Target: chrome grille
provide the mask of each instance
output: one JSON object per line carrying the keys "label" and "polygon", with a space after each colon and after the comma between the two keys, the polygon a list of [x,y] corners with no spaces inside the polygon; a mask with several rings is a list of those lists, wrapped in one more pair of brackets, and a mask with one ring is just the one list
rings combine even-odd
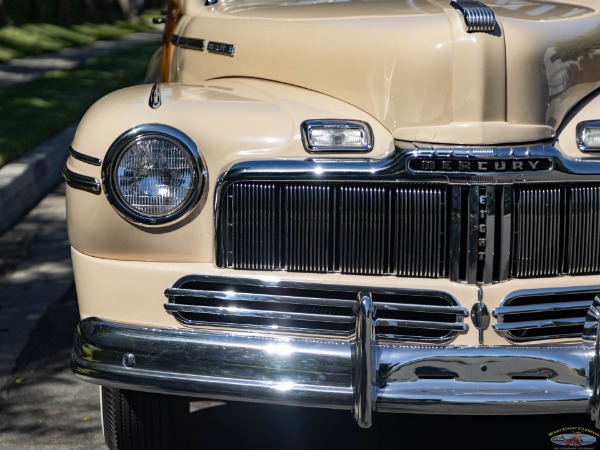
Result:
{"label": "chrome grille", "polygon": [[265,182],[245,181],[233,183],[221,191],[217,211],[217,263],[219,267],[249,270],[282,270],[298,272],[337,273],[364,275],[391,275],[403,277],[444,278],[468,284],[489,284],[513,278],[546,277],[564,275],[600,274],[600,183],[520,183],[500,185],[467,185],[430,183],[378,182],[365,183],[324,181],[301,182],[281,181]]}
{"label": "chrome grille", "polygon": [[600,186],[596,184],[564,185],[541,185],[515,186],[514,191],[515,211],[513,229],[513,276],[519,278],[540,276],[600,274]]}
{"label": "chrome grille", "polygon": [[537,291],[522,291],[514,293],[503,301],[500,306],[492,312],[498,323],[493,325],[494,329],[509,340],[517,342],[563,338],[578,338],[582,337],[587,314],[596,296],[600,294],[600,286],[562,289],[557,288]]}
{"label": "chrome grille", "polygon": [[228,268],[252,270],[282,270],[308,272],[339,272],[349,274],[445,277],[447,270],[448,234],[448,188],[443,185],[300,183],[272,183],[243,182],[233,184],[224,193],[220,218],[219,245],[220,265]]}
{"label": "chrome grille", "polygon": [[600,186],[594,185],[588,185],[579,187],[573,187],[567,193],[570,197],[570,208],[566,215],[569,245],[566,251],[566,273],[573,275],[581,275],[599,273],[600,269]]}
{"label": "chrome grille", "polygon": [[375,338],[384,341],[445,343],[451,340],[459,333],[468,330],[464,321],[467,311],[450,295],[436,291],[388,290],[347,286],[311,285],[288,282],[272,282],[249,279],[231,279],[223,277],[189,276],[181,280],[165,292],[168,300],[164,308],[183,324],[202,327],[216,327],[237,330],[252,330],[266,332],[285,332],[348,336],[355,330],[359,296],[371,295],[375,309]]}
{"label": "chrome grille", "polygon": [[536,187],[520,187],[515,190],[515,216],[513,237],[515,242],[513,255],[514,259],[514,277],[527,277],[557,275],[561,272],[560,260],[562,221],[563,192],[560,187],[534,186]]}

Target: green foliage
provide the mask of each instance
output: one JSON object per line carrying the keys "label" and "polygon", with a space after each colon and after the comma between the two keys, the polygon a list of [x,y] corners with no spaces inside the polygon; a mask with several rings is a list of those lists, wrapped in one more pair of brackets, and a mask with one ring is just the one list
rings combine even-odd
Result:
{"label": "green foliage", "polygon": [[150,25],[145,21],[141,21],[137,24],[124,20],[111,23],[87,23],[72,25],[66,27],[47,23],[26,24],[20,27],[12,26],[0,27],[0,63],[14,58],[40,54],[46,52],[53,52],[64,48],[89,44],[96,40],[113,39],[137,31],[142,31],[150,29]]}
{"label": "green foliage", "polygon": [[69,124],[79,119],[91,104],[101,97],[116,89],[137,83],[144,75],[149,59],[160,43],[145,44],[133,50],[123,52],[112,56],[90,61],[73,70],[49,72],[37,80],[0,91],[0,166],[19,156],[32,147],[56,133]]}

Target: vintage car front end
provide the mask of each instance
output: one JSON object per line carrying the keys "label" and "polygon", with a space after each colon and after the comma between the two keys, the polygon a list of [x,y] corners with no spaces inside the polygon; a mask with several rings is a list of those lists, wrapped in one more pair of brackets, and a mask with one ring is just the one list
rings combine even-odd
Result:
{"label": "vintage car front end", "polygon": [[370,427],[375,411],[435,414],[527,414],[586,413],[599,427],[600,178],[600,14],[594,1],[472,3],[443,1],[257,2],[184,2],[170,44],[168,82],[131,87],[105,97],[89,110],[78,128],[65,169],[69,231],[81,318],[76,334],[72,362],[74,373],[115,393],[131,391],[351,410],[360,427]]}

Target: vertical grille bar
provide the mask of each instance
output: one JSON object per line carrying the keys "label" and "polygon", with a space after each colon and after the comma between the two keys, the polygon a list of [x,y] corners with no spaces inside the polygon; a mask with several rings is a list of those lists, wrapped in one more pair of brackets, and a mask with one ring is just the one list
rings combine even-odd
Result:
{"label": "vertical grille bar", "polygon": [[497,273],[494,278],[497,280],[505,280],[509,278],[512,254],[511,239],[512,233],[513,199],[513,187],[507,185],[499,188],[500,192],[496,200],[498,207],[498,213],[496,217],[497,229],[498,230],[494,244],[496,255],[494,259],[495,266],[497,266]]}
{"label": "vertical grille bar", "polygon": [[485,189],[487,200],[485,220],[485,224],[483,229],[481,228],[482,220],[480,222],[479,236],[486,236],[485,249],[479,249],[484,251],[485,255],[482,281],[486,284],[492,283],[493,279],[494,269],[496,260],[494,259],[495,245],[494,237],[496,236],[495,224],[496,226],[496,216],[498,208],[497,204],[502,201],[502,198],[496,198],[496,186],[486,186]]}
{"label": "vertical grille bar", "polygon": [[451,186],[451,203],[452,201],[451,211],[456,212],[452,214],[451,219],[450,260],[449,274],[452,281],[460,281],[461,263],[461,236],[463,232],[462,221],[462,214],[459,213],[462,211],[462,187],[457,185]]}

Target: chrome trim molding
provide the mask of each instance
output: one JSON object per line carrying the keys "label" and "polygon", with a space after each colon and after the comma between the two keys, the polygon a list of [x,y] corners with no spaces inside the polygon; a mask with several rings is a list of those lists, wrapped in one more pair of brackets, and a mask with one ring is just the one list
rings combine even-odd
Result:
{"label": "chrome trim molding", "polygon": [[[235,182],[250,180],[255,181],[347,181],[351,182],[366,181],[405,181],[440,182],[460,185],[487,184],[503,184],[523,182],[568,182],[597,181],[600,174],[600,158],[592,157],[571,159],[563,155],[551,143],[519,146],[503,146],[495,147],[484,153],[480,152],[478,147],[465,147],[429,146],[399,142],[397,150],[383,159],[361,158],[318,158],[246,161],[234,164],[221,175],[218,188],[222,190]],[[552,160],[553,170],[541,172],[496,172],[492,174],[485,172],[415,173],[408,170],[409,161],[414,158],[426,156],[434,160],[440,158],[468,157],[476,161],[482,158],[496,158],[500,161],[530,157],[548,158]]]}
{"label": "chrome trim molding", "polygon": [[334,339],[346,338],[363,325],[359,306],[366,296],[371,300],[373,311],[370,316],[372,339],[389,342],[447,344],[469,328],[463,319],[469,314],[451,294],[433,290],[390,289],[283,281],[258,280],[250,278],[240,278],[194,275],[189,275],[177,281],[172,288],[166,289],[165,294],[169,301],[163,307],[183,325],[224,331],[243,330],[279,335],[283,334],[323,336]]}
{"label": "chrome trim molding", "polygon": [[356,360],[353,364],[354,371],[353,380],[354,402],[354,417],[358,425],[362,428],[370,428],[373,421],[373,415],[377,399],[377,363],[374,359],[376,354],[375,343],[375,310],[370,293],[361,291],[358,296],[358,305],[356,319],[356,334],[354,355]]}
{"label": "chrome trim molding", "polygon": [[171,38],[171,43],[176,46],[186,49],[202,51],[205,49],[205,45],[206,41],[203,39],[191,38],[178,35],[173,35]]}
{"label": "chrome trim molding", "polygon": [[[305,150],[311,153],[327,153],[348,152],[365,153],[371,151],[374,147],[374,142],[372,130],[369,124],[363,121],[339,119],[322,119],[318,120],[308,120],[301,123],[301,134],[302,140]],[[360,147],[349,147],[339,146],[334,148],[328,147],[320,147],[310,145],[308,135],[310,130],[315,127],[350,129],[363,129],[367,137],[367,141],[365,145]]]}
{"label": "chrome trim molding", "polygon": [[482,345],[484,344],[484,331],[489,327],[490,321],[490,315],[487,307],[483,301],[483,289],[481,285],[478,285],[478,303],[474,304],[471,310],[470,316],[474,326],[478,329],[479,335],[479,344]]}
{"label": "chrome trim molding", "polygon": [[[363,296],[360,328],[366,332],[357,344],[355,336],[341,342],[314,338],[297,338],[262,335],[258,333],[223,333],[202,330],[168,329],[111,323],[95,318],[83,319],[77,327],[71,363],[73,371],[84,380],[108,386],[226,400],[250,401],[351,410],[363,426],[368,426],[373,412],[436,414],[546,414],[550,411],[565,413],[594,413],[598,390],[594,385],[595,367],[591,364],[598,352],[588,345],[542,346],[467,346],[409,346],[382,344],[369,339],[369,301]],[[124,357],[136,363],[130,367],[123,366]]]}
{"label": "chrome trim molding", "polygon": [[510,293],[491,314],[498,320],[492,327],[496,332],[511,342],[523,342],[565,338],[581,338],[584,343],[595,342],[598,323],[598,314],[600,285],[590,286],[521,290]]}
{"label": "chrome trim molding", "polygon": [[101,165],[102,161],[101,159],[84,154],[77,151],[71,147],[69,147],[69,153],[71,157],[78,160],[92,165],[99,166]]}
{"label": "chrome trim molding", "polygon": [[583,341],[592,345],[595,343],[598,338],[597,333],[600,320],[600,296],[596,296],[587,312],[582,338]]}
{"label": "chrome trim molding", "polygon": [[160,83],[156,83],[152,86],[151,90],[148,103],[151,109],[158,109],[162,104],[161,98]]}
{"label": "chrome trim molding", "polygon": [[492,9],[486,5],[476,0],[454,0],[449,3],[456,9],[463,14],[468,32],[485,32],[489,33],[493,32],[496,26],[496,20],[495,15]]}
{"label": "chrome trim molding", "polygon": [[576,137],[577,145],[580,151],[585,152],[596,152],[600,151],[600,146],[589,146],[585,145],[584,140],[584,135],[585,131],[588,126],[592,126],[596,128],[600,128],[600,120],[591,120],[589,121],[584,121],[577,124],[576,129]]}
{"label": "chrome trim molding", "polygon": [[71,187],[75,189],[81,190],[92,193],[98,195],[101,193],[101,187],[100,183],[96,178],[87,176],[72,171],[64,164],[62,174],[63,178],[67,184]]}

